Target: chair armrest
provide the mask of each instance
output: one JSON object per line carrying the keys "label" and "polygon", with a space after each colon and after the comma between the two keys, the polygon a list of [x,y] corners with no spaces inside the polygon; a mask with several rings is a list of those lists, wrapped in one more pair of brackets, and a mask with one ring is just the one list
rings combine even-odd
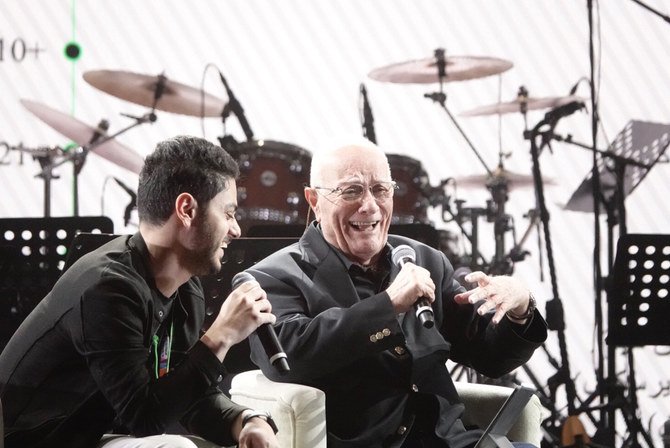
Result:
{"label": "chair armrest", "polygon": [[[455,385],[458,393],[465,406],[465,411],[462,419],[465,425],[476,425],[484,430],[492,420],[506,399],[513,392],[512,388],[494,385],[471,383],[456,381]],[[542,406],[538,397],[534,395],[523,410],[517,421],[508,434],[509,440],[514,441],[531,443],[539,447],[543,436],[541,424],[543,420],[549,416],[549,411]]]}
{"label": "chair armrest", "polygon": [[307,447],[326,448],[326,429],[325,394],[320,390],[312,387],[290,383],[279,383],[271,381],[264,376],[260,370],[253,370],[240,373],[233,377],[230,391],[231,399],[237,403],[254,409],[267,411],[271,413],[279,429],[278,436],[280,446],[290,448],[303,448]]}

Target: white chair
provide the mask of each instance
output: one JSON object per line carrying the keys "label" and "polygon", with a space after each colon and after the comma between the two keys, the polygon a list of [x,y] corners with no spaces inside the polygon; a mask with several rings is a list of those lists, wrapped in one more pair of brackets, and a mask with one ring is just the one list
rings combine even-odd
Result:
{"label": "white chair", "polygon": [[[287,448],[326,448],[325,394],[321,390],[311,387],[289,383],[279,383],[268,380],[258,369],[237,374],[232,380],[230,394],[234,401],[251,408],[269,411],[275,420],[279,429],[280,446]],[[487,426],[513,389],[500,386],[460,382],[456,382],[456,388],[465,405],[466,411],[462,419],[466,425],[476,425],[483,428]],[[526,406],[517,422],[508,434],[510,440],[528,442],[540,447],[542,438],[541,422],[548,416],[548,412],[541,404],[538,397],[534,396]]]}

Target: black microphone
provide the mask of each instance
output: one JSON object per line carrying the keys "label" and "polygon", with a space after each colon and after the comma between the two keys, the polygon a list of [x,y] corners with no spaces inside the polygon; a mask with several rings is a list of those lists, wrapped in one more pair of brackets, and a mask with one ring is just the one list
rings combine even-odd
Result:
{"label": "black microphone", "polygon": [[373,143],[377,144],[375,131],[374,126],[374,119],[372,113],[367,95],[367,91],[365,86],[362,82],[360,85],[360,93],[362,97],[363,105],[363,121],[362,125],[363,129],[363,135],[369,140]]}
{"label": "black microphone", "polygon": [[131,213],[133,209],[137,207],[137,196],[135,192],[127,185],[116,177],[113,178],[119,186],[131,196],[131,201],[126,207],[124,211],[124,226],[127,226],[130,220]]}
{"label": "black microphone", "polygon": [[555,108],[546,113],[544,119],[546,123],[555,125],[561,118],[566,117],[584,108],[585,104],[580,101],[573,101],[569,103]]}
{"label": "black microphone", "polygon": [[244,113],[244,110],[232,91],[221,71],[219,71],[219,75],[228,96],[228,103],[224,108],[223,116],[225,117],[228,111],[232,111],[236,116],[241,127],[248,141],[253,140],[253,133]]}
{"label": "black microphone", "polygon": [[[272,364],[282,373],[291,371],[287,360],[287,356],[282,347],[278,339],[277,335],[273,326],[267,323],[261,325],[257,328],[256,333],[259,338],[267,356]],[[232,278],[232,290],[247,282],[255,280],[253,276],[247,272],[240,272]]]}
{"label": "black microphone", "polygon": [[94,131],[89,141],[87,147],[97,142],[100,138],[105,136],[110,124],[108,120],[104,119],[101,119]]}
{"label": "black microphone", "polygon": [[[434,315],[433,310],[428,299],[424,297],[419,297],[415,303],[415,313],[424,328],[432,328],[434,325]],[[406,263],[410,262],[414,263],[416,259],[416,255],[414,249],[407,245],[399,245],[392,250],[392,262],[400,268]]]}

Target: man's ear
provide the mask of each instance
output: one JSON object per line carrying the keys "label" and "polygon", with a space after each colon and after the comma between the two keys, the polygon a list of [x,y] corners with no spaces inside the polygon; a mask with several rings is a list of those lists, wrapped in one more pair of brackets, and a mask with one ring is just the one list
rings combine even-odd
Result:
{"label": "man's ear", "polygon": [[310,207],[313,211],[316,219],[318,221],[320,220],[318,204],[318,194],[315,188],[305,187],[304,191],[304,195],[306,200]]}
{"label": "man's ear", "polygon": [[198,206],[197,202],[193,196],[189,193],[182,193],[175,199],[175,212],[178,219],[184,226],[190,226],[195,218],[198,210]]}

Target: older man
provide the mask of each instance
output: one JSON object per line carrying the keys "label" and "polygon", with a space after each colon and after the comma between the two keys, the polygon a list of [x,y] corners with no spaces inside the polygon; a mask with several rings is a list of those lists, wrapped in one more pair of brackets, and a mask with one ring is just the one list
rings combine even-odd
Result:
{"label": "older man", "polygon": [[[453,268],[443,253],[411,239],[388,234],[393,208],[394,184],[385,154],[377,147],[368,143],[340,147],[314,156],[310,185],[304,193],[316,217],[299,242],[261,261],[249,270],[267,293],[277,319],[278,336],[290,360],[291,373],[279,376],[268,362],[257,339],[252,337],[252,358],[272,380],[304,383],[326,391],[328,447],[467,447],[477,442],[482,430],[466,430],[460,420],[463,409],[445,364],[447,358],[472,367],[490,377],[500,376],[525,363],[546,337],[546,324],[534,305],[532,294],[518,281],[509,277],[490,277],[480,272],[471,274],[467,280],[479,286],[468,292],[453,279]],[[418,321],[413,308],[420,297],[427,302],[434,315],[434,326],[428,329]],[[392,249],[405,244],[415,251],[415,263],[393,264],[391,257]]]}

